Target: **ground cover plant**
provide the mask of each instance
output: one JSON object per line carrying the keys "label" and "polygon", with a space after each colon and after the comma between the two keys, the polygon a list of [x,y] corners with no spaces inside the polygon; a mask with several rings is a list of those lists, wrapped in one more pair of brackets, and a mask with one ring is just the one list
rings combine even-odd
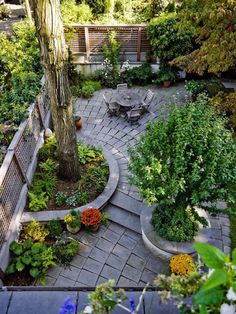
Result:
{"label": "ground cover plant", "polygon": [[57,209],[68,209],[86,204],[98,196],[103,190],[107,182],[109,173],[109,168],[103,155],[100,149],[80,143],[78,143],[78,147],[81,169],[81,179],[75,182],[63,181],[57,176],[58,162],[56,150],[56,141],[54,136],[53,136],[47,140],[44,145],[39,151],[39,164],[33,178],[32,186],[29,191],[28,196],[28,209],[32,211],[36,211],[48,209],[52,210]]}
{"label": "ground cover plant", "polygon": [[[169,117],[149,124],[145,133],[138,142],[135,148],[129,150],[131,162],[129,168],[132,174],[130,180],[133,184],[137,186],[141,195],[148,204],[157,204],[152,216],[152,223],[156,232],[167,240],[180,241],[191,241],[199,228],[198,221],[205,225],[207,221],[198,215],[196,207],[205,209],[214,214],[227,211],[217,207],[218,200],[223,200],[230,203],[235,199],[235,193],[231,187],[236,178],[235,158],[236,154],[236,144],[230,131],[226,129],[225,120],[217,115],[213,109],[208,105],[209,99],[204,94],[199,96],[195,102],[189,102],[180,108],[174,107],[170,113]],[[204,202],[211,202],[211,206],[206,206]]]}
{"label": "ground cover plant", "polygon": [[22,228],[18,241],[13,241],[10,246],[11,260],[4,277],[4,283],[8,285],[32,285],[38,279],[42,285],[46,283],[46,274],[48,269],[52,266],[58,264],[62,265],[63,267],[67,267],[72,259],[79,251],[79,242],[66,233],[66,228],[64,223],[58,220],[49,221],[46,225],[34,220]]}

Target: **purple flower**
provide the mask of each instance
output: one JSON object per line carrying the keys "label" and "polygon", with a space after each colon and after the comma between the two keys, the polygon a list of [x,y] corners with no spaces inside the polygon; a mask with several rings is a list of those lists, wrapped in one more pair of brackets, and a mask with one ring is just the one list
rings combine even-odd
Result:
{"label": "purple flower", "polygon": [[131,313],[135,312],[135,302],[133,297],[131,297],[129,301],[130,301],[130,307]]}
{"label": "purple flower", "polygon": [[72,297],[67,297],[64,302],[62,307],[60,309],[59,314],[75,314],[76,308],[76,304],[69,304],[73,301]]}

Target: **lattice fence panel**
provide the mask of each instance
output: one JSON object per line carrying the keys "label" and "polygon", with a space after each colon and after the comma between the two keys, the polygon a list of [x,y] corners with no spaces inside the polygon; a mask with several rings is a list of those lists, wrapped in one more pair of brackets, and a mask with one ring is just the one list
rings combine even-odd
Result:
{"label": "lattice fence panel", "polygon": [[0,248],[4,242],[5,237],[7,232],[13,215],[24,183],[22,177],[16,164],[14,159],[12,159],[5,177],[0,190],[0,226]]}

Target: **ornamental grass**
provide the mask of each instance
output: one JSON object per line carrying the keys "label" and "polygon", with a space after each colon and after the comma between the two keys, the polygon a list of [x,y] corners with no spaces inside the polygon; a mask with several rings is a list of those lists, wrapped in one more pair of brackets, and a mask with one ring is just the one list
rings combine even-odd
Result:
{"label": "ornamental grass", "polygon": [[180,275],[182,276],[187,275],[195,271],[196,271],[197,268],[195,263],[193,259],[190,255],[186,254],[178,254],[180,255],[176,255],[171,258],[170,263],[169,265],[172,273],[176,275]]}
{"label": "ornamental grass", "polygon": [[101,218],[102,214],[101,214],[100,210],[94,208],[91,208],[84,210],[81,215],[81,223],[82,223],[87,227],[93,227],[99,225],[101,222]]}

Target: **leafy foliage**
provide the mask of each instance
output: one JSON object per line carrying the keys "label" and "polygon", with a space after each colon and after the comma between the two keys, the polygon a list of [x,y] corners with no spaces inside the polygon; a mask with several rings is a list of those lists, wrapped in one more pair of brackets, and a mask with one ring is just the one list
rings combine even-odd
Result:
{"label": "leafy foliage", "polygon": [[63,230],[62,227],[61,223],[59,219],[55,220],[54,218],[54,220],[50,220],[47,225],[47,228],[49,232],[49,236],[53,238],[59,237],[62,233]]}
{"label": "leafy foliage", "polygon": [[226,116],[229,120],[228,119],[230,128],[231,126],[236,132],[236,91],[229,93],[220,92],[214,97],[210,100],[210,104],[220,113]]}
{"label": "leafy foliage", "polygon": [[83,2],[79,5],[77,5],[75,0],[62,0],[61,3],[61,11],[63,23],[68,26],[75,23],[79,23],[83,24],[88,22],[92,19],[93,15],[91,10],[89,6],[84,2]]}
{"label": "leafy foliage", "polygon": [[101,149],[95,148],[97,147],[87,145],[83,143],[78,143],[78,150],[80,161],[81,164],[85,164],[91,162],[91,161],[95,161],[104,160],[104,158],[101,152]]}
{"label": "leafy foliage", "polygon": [[0,34],[0,45],[2,48],[0,54],[0,89],[1,87],[0,100],[1,104],[0,109],[0,124],[8,121],[17,125],[25,118],[26,110],[30,103],[34,100],[40,89],[40,81],[42,74],[42,69],[40,63],[40,57],[38,43],[35,35],[35,31],[33,26],[25,22],[14,23],[12,36],[8,37],[4,34]]}
{"label": "leafy foliage", "polygon": [[58,263],[59,263],[63,266],[68,266],[75,254],[76,255],[78,253],[79,249],[79,245],[78,241],[72,238],[68,237],[64,234],[63,234],[56,242],[53,247],[53,251],[56,257]]}
{"label": "leafy foliage", "polygon": [[80,180],[78,189],[83,192],[87,190],[95,189],[97,193],[101,193],[103,190],[106,184],[108,178],[109,172],[109,168],[107,164],[102,162],[99,166],[95,165],[91,165],[87,168],[87,172]]}
{"label": "leafy foliage", "polygon": [[45,245],[41,243],[37,242],[33,244],[30,240],[25,240],[22,244],[15,241],[12,242],[10,246],[10,250],[13,254],[13,258],[10,264],[7,269],[7,274],[11,274],[18,271],[19,272],[25,269],[28,270],[31,277],[35,278],[39,278],[42,284],[45,284],[45,276],[46,272],[49,268],[51,266],[55,265],[55,257],[52,251],[52,248],[49,248]]}
{"label": "leafy foliage", "polygon": [[30,210],[35,211],[41,210],[47,208],[47,203],[50,196],[50,198],[54,195],[56,187],[57,179],[56,174],[56,170],[58,166],[57,162],[49,158],[45,161],[39,163],[39,169],[34,175],[32,185],[29,192],[28,191],[29,201],[29,206]]}
{"label": "leafy foliage", "polygon": [[202,75],[206,72],[217,74],[224,72],[235,67],[236,45],[236,35],[235,20],[236,8],[234,0],[220,0],[216,1],[212,0],[206,1],[202,0],[198,1],[192,0],[187,0],[182,2],[182,6],[179,14],[182,21],[184,20],[193,25],[196,30],[196,42],[198,46],[193,52],[182,57],[177,58],[174,62],[176,64],[185,64],[185,69],[189,72],[193,72]]}
{"label": "leafy foliage", "polygon": [[85,85],[84,87],[83,85],[81,92],[82,90],[82,94],[85,98],[89,98],[92,97],[95,91],[92,85]]}
{"label": "leafy foliage", "polygon": [[162,62],[163,61],[168,61],[178,56],[191,52],[193,48],[194,31],[189,25],[183,26],[181,29],[178,25],[178,18],[176,14],[172,13],[173,14],[165,14],[157,18],[152,20],[148,26],[148,36],[150,40],[151,44],[156,56],[160,58]]}
{"label": "leafy foliage", "polygon": [[[216,207],[217,200],[233,201],[235,194],[230,187],[236,178],[236,144],[231,134],[225,127],[225,121],[216,114],[208,105],[208,98],[201,94],[195,102],[191,102],[180,108],[174,108],[167,119],[161,119],[157,122],[151,123],[147,126],[146,132],[140,139],[135,148],[129,150],[131,162],[129,168],[132,174],[130,181],[137,186],[141,195],[149,204],[159,203],[153,217],[156,230],[159,234],[158,226],[161,226],[161,222],[168,221],[168,229],[173,228],[172,239],[177,240],[174,232],[177,220],[182,227],[191,222],[195,225],[191,217],[196,221],[204,222],[195,211],[195,206],[204,208],[213,213],[217,213],[222,210]],[[188,220],[184,212],[188,209],[190,216]],[[211,202],[211,207],[204,206],[204,202]]]}
{"label": "leafy foliage", "polygon": [[129,69],[125,69],[121,74],[121,81],[124,82],[128,83],[130,85],[145,85],[151,83],[152,77],[151,65],[147,63],[145,63],[140,66]]}
{"label": "leafy foliage", "polygon": [[26,239],[30,240],[32,242],[44,242],[44,241],[46,237],[49,233],[49,231],[44,225],[39,222],[35,220],[32,221],[32,222],[23,227],[23,238]]}
{"label": "leafy foliage", "polygon": [[43,161],[43,162],[47,161],[48,158],[53,159],[57,159],[57,145],[55,135],[54,133],[50,138],[46,139],[45,143],[44,144],[39,150],[38,155],[39,161]]}
{"label": "leafy foliage", "polygon": [[[158,292],[163,302],[167,302],[170,298],[175,300],[182,313],[232,313],[235,311],[236,289],[235,283],[236,273],[235,267],[236,263],[236,249],[232,253],[232,259],[221,251],[215,247],[205,243],[195,243],[194,247],[207,267],[211,268],[207,276],[204,272],[195,272],[185,276],[178,276],[172,275],[168,277],[163,275],[158,275],[157,279],[155,282],[159,291]],[[192,297],[192,303],[185,303],[184,297]]]}
{"label": "leafy foliage", "polygon": [[110,313],[114,309],[116,305],[120,303],[125,299],[126,299],[124,290],[120,289],[116,291],[113,288],[114,284],[115,284],[114,280],[108,280],[107,282],[97,286],[94,292],[88,295],[89,300],[89,304],[91,305],[93,313],[95,314],[99,314]]}

